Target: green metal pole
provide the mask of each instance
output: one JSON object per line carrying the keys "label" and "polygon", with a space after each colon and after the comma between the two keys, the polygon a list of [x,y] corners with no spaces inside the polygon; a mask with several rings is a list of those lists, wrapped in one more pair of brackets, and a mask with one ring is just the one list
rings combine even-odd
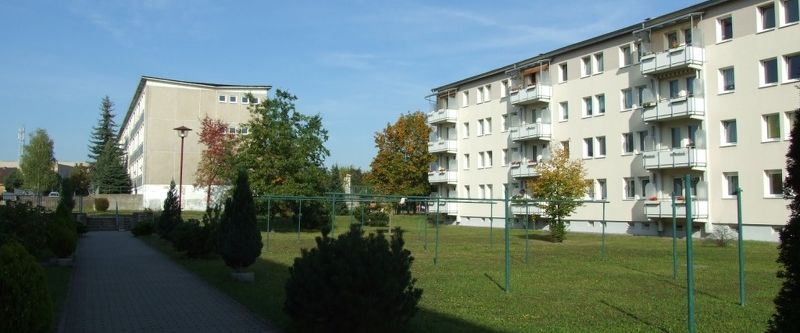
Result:
{"label": "green metal pole", "polygon": [[675,198],[677,194],[673,192],[671,200],[672,204],[672,245],[673,267],[673,279],[677,280],[678,265],[677,246],[677,230],[676,211],[676,207]]}
{"label": "green metal pole", "polygon": [[298,210],[297,229],[297,241],[301,240],[300,239],[300,229],[302,213],[302,201],[300,200],[298,200],[298,206],[299,206]]}
{"label": "green metal pole", "polygon": [[[424,250],[427,250],[428,241],[427,234],[428,227],[427,226],[428,220],[427,222],[427,218],[424,224],[424,236],[423,234],[424,240]],[[430,215],[430,206],[428,209],[428,215]],[[437,205],[437,213],[438,211],[438,203]]]}
{"label": "green metal pole", "polygon": [[606,214],[606,203],[607,202],[603,201],[602,206],[602,235],[601,252],[601,256],[602,258],[606,258],[606,220],[605,216]]}
{"label": "green metal pole", "polygon": [[269,196],[268,198],[267,221],[267,231],[266,248],[267,252],[269,250],[270,236],[271,230],[270,230],[271,210],[271,199]]}
{"label": "green metal pole", "polygon": [[504,196],[505,228],[504,232],[505,240],[505,292],[508,293],[510,292],[510,235],[509,214],[508,195],[507,190]]}
{"label": "green metal pole", "polygon": [[439,199],[437,196],[437,211],[435,219],[435,246],[434,261],[434,265],[438,265],[439,240],[439,219],[440,215],[439,206]]}
{"label": "green metal pole", "polygon": [[526,202],[526,212],[524,224],[525,228],[525,261],[526,265],[528,263],[529,249],[529,235],[528,231],[529,211],[529,205],[527,201]]}
{"label": "green metal pole", "polygon": [[687,233],[686,237],[687,255],[687,285],[688,319],[688,333],[696,333],[695,316],[695,306],[693,260],[693,252],[692,237],[693,233],[692,228],[692,205],[691,176],[687,174],[684,178],[684,183],[686,195],[685,201],[686,221],[687,226],[686,227]]}
{"label": "green metal pole", "polygon": [[490,248],[493,248],[493,208],[494,202],[490,202]]}
{"label": "green metal pole", "polygon": [[738,235],[738,250],[739,272],[740,305],[745,307],[745,298],[746,294],[745,291],[744,254],[743,234],[742,209],[742,202],[741,198],[742,190],[741,188],[737,188],[737,213]]}

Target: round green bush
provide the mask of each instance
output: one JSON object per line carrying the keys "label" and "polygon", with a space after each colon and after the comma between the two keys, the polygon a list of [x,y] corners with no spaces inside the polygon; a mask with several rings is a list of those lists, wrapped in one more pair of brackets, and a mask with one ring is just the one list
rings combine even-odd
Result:
{"label": "round green bush", "polygon": [[95,198],[94,201],[94,206],[96,211],[103,212],[107,211],[110,205],[109,200],[106,198]]}
{"label": "round green bush", "polygon": [[303,249],[300,257],[295,260],[285,287],[286,297],[283,310],[291,317],[300,330],[335,332],[390,332],[402,329],[415,312],[423,290],[414,287],[416,280],[412,276],[410,268],[414,258],[405,248],[401,230],[396,227],[389,242],[382,233],[365,236],[358,225],[353,225],[348,232],[334,239],[325,235],[316,238],[317,247],[310,250]]}
{"label": "round green bush", "polygon": [[15,242],[9,242],[0,247],[0,319],[0,332],[46,332],[50,331],[53,315],[53,306],[49,294],[44,272],[33,256],[27,253],[24,247]]}
{"label": "round green bush", "polygon": [[59,258],[68,258],[76,250],[78,236],[72,225],[68,222],[63,220],[58,219],[52,222],[48,226],[48,245],[52,252]]}

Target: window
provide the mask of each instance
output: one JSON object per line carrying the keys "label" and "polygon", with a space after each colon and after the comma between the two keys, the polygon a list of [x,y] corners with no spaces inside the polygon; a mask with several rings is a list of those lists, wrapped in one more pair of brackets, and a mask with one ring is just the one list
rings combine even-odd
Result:
{"label": "window", "polygon": [[586,196],[585,196],[587,200],[591,200],[595,199],[595,190],[594,181],[590,179],[587,179],[586,182],[587,185]]}
{"label": "window", "polygon": [[724,182],[724,188],[723,197],[735,197],[737,193],[736,193],[739,185],[738,174],[737,172],[723,172]]}
{"label": "window", "polygon": [[240,129],[240,133],[243,135],[245,135],[249,134],[249,130],[248,127],[242,126]]}
{"label": "window", "polygon": [[678,32],[676,31],[672,31],[674,32],[667,33],[666,37],[667,41],[667,45],[669,49],[678,47],[679,43],[678,36]]}
{"label": "window", "polygon": [[599,94],[601,95],[596,95],[595,98],[597,100],[598,110],[598,114],[600,115],[605,114],[605,98],[604,94]]}
{"label": "window", "polygon": [[250,103],[249,102],[249,100],[247,96],[243,96],[241,99],[241,103],[246,104]]}
{"label": "window", "polygon": [[621,93],[622,93],[622,109],[624,110],[628,110],[633,108],[633,94],[632,90],[630,88],[626,89],[623,89]]}
{"label": "window", "polygon": [[721,122],[722,126],[722,145],[733,145],[737,143],[737,129],[736,120],[725,120]]}
{"label": "window", "polygon": [[641,58],[644,54],[644,50],[642,46],[641,42],[636,42],[634,44],[636,52],[636,62],[639,63],[641,62]]}
{"label": "window", "polygon": [[483,101],[486,102],[490,101],[491,99],[491,85],[489,84],[484,87],[484,92]]}
{"label": "window", "polygon": [[568,78],[568,70],[567,63],[563,63],[559,65],[559,77],[560,81],[558,82],[566,82]]}
{"label": "window", "polygon": [[680,148],[681,148],[681,129],[677,127],[673,127],[669,130],[671,130],[671,144],[673,149]]}
{"label": "window", "polygon": [[669,83],[669,96],[671,99],[678,98],[680,94],[679,87],[679,81],[677,80],[670,80]]}
{"label": "window", "polygon": [[469,92],[467,91],[463,91],[462,94],[462,107],[466,107],[469,106]]}
{"label": "window", "polygon": [[501,83],[500,94],[500,98],[503,98],[507,96],[508,95],[509,87],[509,80],[502,80]]}
{"label": "window", "polygon": [[733,67],[727,67],[729,68],[720,69],[720,84],[721,82],[720,91],[723,92],[731,92],[735,90],[734,69]]}
{"label": "window", "polygon": [[790,111],[784,113],[785,117],[784,121],[785,127],[784,126],[785,139],[787,140],[791,139],[790,134],[791,136],[791,131],[793,127],[795,120],[797,116],[797,111]]}
{"label": "window", "polygon": [[598,179],[597,182],[601,198],[599,199],[603,200],[606,200],[607,198],[607,184],[606,179]]}
{"label": "window", "polygon": [[783,8],[783,12],[784,24],[794,23],[800,21],[800,9],[798,5],[798,0],[782,0],[781,3]]}
{"label": "window", "polygon": [[258,104],[260,103],[260,99],[256,97],[254,97],[250,99],[250,102],[254,104]]}
{"label": "window", "polygon": [[692,41],[692,29],[690,28],[688,29],[684,29],[684,40],[686,45],[691,45]]}
{"label": "window", "polygon": [[765,184],[766,186],[765,190],[765,195],[774,197],[783,195],[783,182],[782,171],[779,169],[775,170],[766,170],[765,175],[766,179]]}
{"label": "window", "polygon": [[590,56],[586,56],[581,59],[582,71],[582,77],[586,77],[591,75],[592,73],[592,60]]}
{"label": "window", "polygon": [[464,154],[463,157],[464,160],[463,161],[464,169],[466,170],[470,168],[470,155],[468,154]]}
{"label": "window", "polygon": [[784,56],[784,65],[787,70],[787,74],[786,79],[789,80],[800,80],[800,54],[795,54],[793,55]]}
{"label": "window", "polygon": [[690,97],[694,96],[695,82],[696,78],[695,76],[691,76],[686,78],[686,85],[687,95]]}
{"label": "window", "polygon": [[605,136],[601,136],[596,138],[598,147],[598,157],[605,157],[606,153],[606,140]]}
{"label": "window", "polygon": [[485,166],[485,153],[483,152],[479,152],[478,167],[479,170]]}
{"label": "window", "polygon": [[624,198],[627,199],[635,199],[636,193],[636,188],[635,179],[633,178],[624,178]]}
{"label": "window", "polygon": [[477,122],[477,136],[481,136],[485,134],[484,129],[484,119],[479,119]]}
{"label": "window", "polygon": [[593,113],[592,106],[593,106],[592,99],[591,97],[585,97],[583,98],[584,112],[584,117],[591,117]]}
{"label": "window", "polygon": [[236,103],[237,99],[237,97],[235,96],[229,96],[229,102],[232,103]]}
{"label": "window", "polygon": [[468,138],[470,134],[470,129],[469,122],[464,122],[463,125],[464,132],[463,136],[464,138]]}
{"label": "window", "polygon": [[620,56],[621,62],[620,66],[622,67],[632,65],[633,63],[631,46],[630,45],[627,45],[620,47]]}
{"label": "window", "polygon": [[775,28],[776,23],[775,20],[775,9],[774,4],[770,3],[770,4],[765,5],[758,8],[759,14],[758,18],[759,22],[759,30],[762,31]]}
{"label": "window", "polygon": [[622,134],[622,138],[623,154],[632,154],[634,151],[634,144],[633,133],[627,132],[629,133],[624,133]]}
{"label": "window", "polygon": [[642,107],[643,104],[645,99],[645,95],[647,90],[647,87],[645,86],[638,86],[637,89],[637,105],[635,106]]}
{"label": "window", "polygon": [[594,156],[594,150],[593,139],[591,138],[585,138],[584,141],[584,158],[593,158]]}
{"label": "window", "polygon": [[640,191],[641,197],[646,197],[644,196],[648,195],[647,190],[647,186],[650,182],[650,179],[647,177],[641,177],[640,179],[641,193]]}
{"label": "window", "polygon": [[559,144],[561,144],[561,148],[566,152],[567,156],[569,156],[569,141],[563,141]]}
{"label": "window", "polygon": [[639,140],[639,150],[640,152],[644,152],[646,149],[646,143],[648,135],[648,132],[646,131],[640,131],[638,132]]}
{"label": "window", "polygon": [[478,87],[477,89],[476,100],[476,104],[479,104],[483,102],[484,100],[484,87]]}
{"label": "window", "polygon": [[501,152],[501,164],[502,166],[506,166],[508,163],[508,150],[506,149],[502,149]]}
{"label": "window", "polygon": [[489,184],[487,184],[486,187],[486,198],[490,198],[489,199],[493,198],[493,185]]}
{"label": "window", "polygon": [[487,151],[486,154],[486,165],[485,163],[484,167],[492,167],[493,165],[493,152],[491,151]]}
{"label": "window", "polygon": [[219,102],[225,102],[226,100],[226,96],[224,95],[219,95],[218,98],[219,98]]}
{"label": "window", "polygon": [[778,81],[778,67],[777,58],[773,58],[771,59],[761,60],[761,85],[765,85],[776,84]]}
{"label": "window", "polygon": [[508,126],[508,116],[505,114],[504,113],[501,117],[501,127],[503,132],[507,131],[509,127]]}
{"label": "window", "polygon": [[237,130],[236,131],[236,127],[232,126],[230,126],[228,130],[228,134],[236,134]]}
{"label": "window", "polygon": [[600,53],[596,53],[594,56],[594,60],[596,71],[596,73],[602,73],[604,70],[604,59],[603,54],[601,51]]}
{"label": "window", "polygon": [[676,196],[682,196],[684,195],[683,186],[683,178],[679,177],[674,177],[673,180],[673,190],[672,194]]}
{"label": "window", "polygon": [[724,41],[732,39],[733,35],[733,28],[732,17],[729,16],[724,18],[720,18],[718,21],[718,42]]}
{"label": "window", "polygon": [[568,102],[561,102],[560,104],[559,102],[560,110],[560,119],[561,121],[565,121],[569,119],[569,111]]}
{"label": "window", "polygon": [[485,185],[479,185],[480,197],[480,199],[486,199],[486,192]]}
{"label": "window", "polygon": [[464,188],[464,196],[468,199],[472,198],[471,197],[470,187],[469,185],[465,185]]}
{"label": "window", "polygon": [[485,121],[485,129],[484,134],[487,135],[492,133],[492,122],[491,118],[486,118]]}
{"label": "window", "polygon": [[762,128],[764,132],[765,136],[764,137],[765,141],[772,141],[780,139],[780,124],[779,115],[776,113],[762,116]]}

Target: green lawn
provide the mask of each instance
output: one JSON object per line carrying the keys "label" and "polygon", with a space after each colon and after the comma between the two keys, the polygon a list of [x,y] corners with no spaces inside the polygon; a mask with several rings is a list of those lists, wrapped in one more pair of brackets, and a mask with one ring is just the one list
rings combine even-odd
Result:
{"label": "green lawn", "polygon": [[69,284],[72,272],[72,267],[47,266],[44,269],[48,285],[48,290],[53,301],[53,331],[57,331],[64,303],[66,299]]}
{"label": "green lawn", "polygon": [[[427,248],[420,227],[421,217],[394,216],[392,223],[406,228],[406,243],[416,259],[412,267],[419,286],[424,289],[419,311],[410,324],[411,332],[686,332],[685,243],[679,239],[680,270],[678,280],[672,280],[671,238],[607,236],[607,259],[600,258],[600,235],[571,233],[563,244],[548,243],[541,232],[529,237],[529,256],[526,264],[524,230],[513,230],[511,240],[511,280],[509,293],[503,292],[504,274],[503,229],[493,231],[494,246],[490,246],[489,228],[441,226],[438,265],[434,265],[435,229],[427,228]],[[698,332],[763,332],[773,310],[772,300],[781,285],[774,273],[778,270],[776,243],[746,242],[747,306],[738,305],[737,250],[735,246],[721,248],[697,241],[695,245],[696,307]],[[254,311],[281,327],[290,328],[290,321],[281,311],[284,298],[284,283],[288,276],[288,268],[303,247],[313,247],[317,232],[301,232],[298,240],[296,231],[261,233],[265,246],[261,257],[251,269],[257,273],[257,283],[250,285],[231,282],[227,275],[229,271],[220,259],[196,260],[183,258],[155,236],[147,237],[145,241],[168,254],[175,260]],[[343,232],[349,222],[349,217],[338,217],[336,232]]]}

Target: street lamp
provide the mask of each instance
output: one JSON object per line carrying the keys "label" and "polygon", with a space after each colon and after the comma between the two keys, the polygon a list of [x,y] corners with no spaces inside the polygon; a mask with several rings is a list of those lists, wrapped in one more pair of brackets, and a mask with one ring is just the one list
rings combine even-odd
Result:
{"label": "street lamp", "polygon": [[181,140],[180,168],[179,185],[179,194],[178,196],[179,206],[182,210],[182,186],[183,166],[184,144],[184,140],[188,133],[191,129],[184,126],[178,127],[173,129],[177,131]]}

